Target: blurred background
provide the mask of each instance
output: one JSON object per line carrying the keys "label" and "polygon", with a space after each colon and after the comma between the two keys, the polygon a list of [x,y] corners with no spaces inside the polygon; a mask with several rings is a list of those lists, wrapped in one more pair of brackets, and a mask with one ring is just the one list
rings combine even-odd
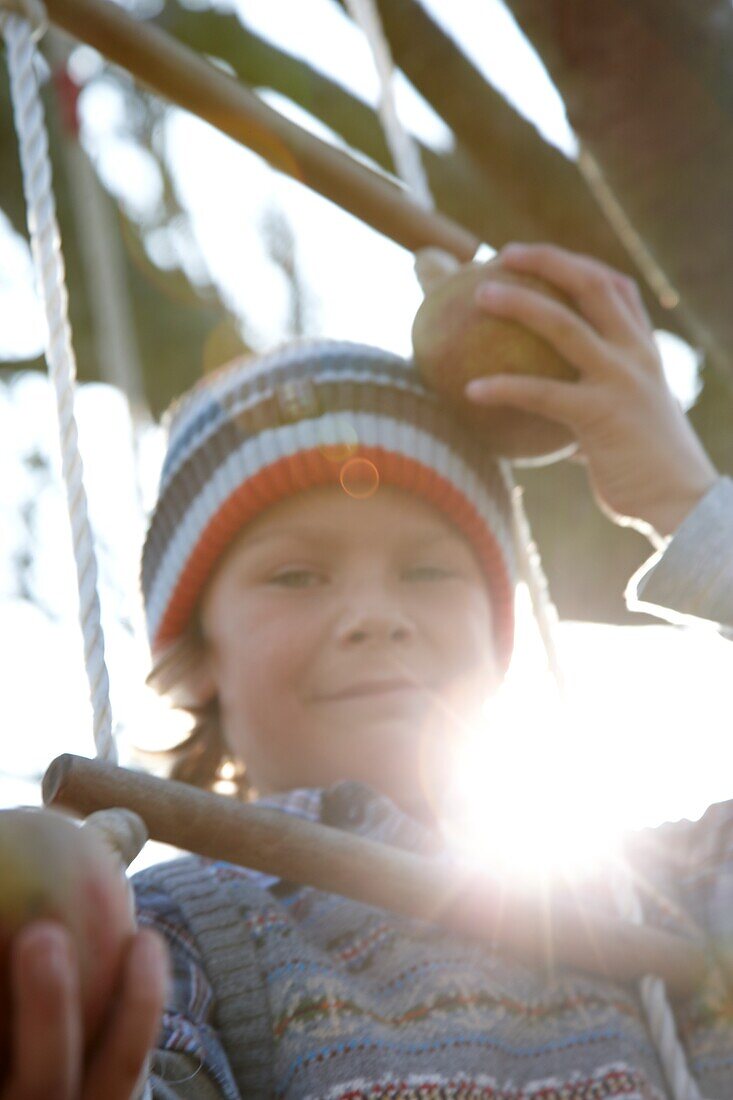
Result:
{"label": "blurred background", "polygon": [[[191,115],[146,91],[94,50],[53,29],[42,39],[40,61],[79,375],[77,417],[100,570],[100,593],[116,726],[125,760],[134,746],[163,747],[181,738],[186,725],[143,686],[148,660],[137,582],[139,552],[164,450],[159,416],[174,396],[239,351],[266,349],[296,334],[368,341],[409,355],[411,321],[422,298],[410,254]],[[669,380],[720,472],[733,473],[733,273],[729,244],[733,236],[733,7],[728,0],[556,0],[383,0],[378,4],[398,70],[395,91],[401,119],[419,142],[436,204],[496,250],[509,240],[547,240],[594,255],[636,277],[644,291]],[[524,591],[520,591],[518,652],[495,718],[496,735],[482,757],[483,792],[510,789],[545,812],[580,788],[622,828],[702,813],[708,803],[733,796],[730,702],[731,647],[710,624],[671,626],[625,610],[622,589],[653,549],[639,533],[613,526],[595,507],[581,467],[559,464],[516,471],[560,616],[559,645],[573,702],[572,718],[558,709]],[[61,751],[92,753],[91,728],[53,398],[42,357],[45,327],[31,263],[7,76],[3,66],[0,87],[0,711],[3,733],[0,804],[37,803],[42,770]],[[376,112],[379,86],[369,46],[338,0],[236,0],[226,3],[126,0],[128,14],[157,25],[250,86],[272,107],[319,136],[389,174],[393,169]]]}

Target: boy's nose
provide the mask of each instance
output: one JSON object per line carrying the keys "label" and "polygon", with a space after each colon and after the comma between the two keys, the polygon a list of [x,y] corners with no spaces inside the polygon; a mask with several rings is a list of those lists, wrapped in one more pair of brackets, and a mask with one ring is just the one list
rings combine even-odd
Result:
{"label": "boy's nose", "polygon": [[407,638],[415,630],[412,622],[387,594],[364,590],[357,600],[353,600],[343,614],[339,626],[339,632],[342,639],[352,642],[363,642],[370,638],[378,638],[399,640]]}
{"label": "boy's nose", "polygon": [[354,642],[362,642],[372,637],[386,637],[397,640],[409,636],[410,631],[401,624],[394,625],[381,623],[371,623],[366,626],[362,625],[351,629],[348,633],[348,640]]}

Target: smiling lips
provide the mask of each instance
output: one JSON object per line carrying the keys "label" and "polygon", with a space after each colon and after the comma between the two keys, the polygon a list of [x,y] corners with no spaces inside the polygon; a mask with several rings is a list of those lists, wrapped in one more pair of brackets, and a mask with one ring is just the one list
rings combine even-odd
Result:
{"label": "smiling lips", "polygon": [[417,690],[417,685],[405,679],[393,679],[388,680],[363,682],[337,693],[320,698],[327,701],[331,701],[366,696],[379,696],[398,692],[413,691]]}

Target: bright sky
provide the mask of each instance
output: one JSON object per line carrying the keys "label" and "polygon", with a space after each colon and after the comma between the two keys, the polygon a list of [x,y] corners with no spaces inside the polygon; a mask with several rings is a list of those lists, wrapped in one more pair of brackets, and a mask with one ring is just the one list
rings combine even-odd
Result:
{"label": "bright sky", "polygon": [[[520,605],[520,638],[507,688],[489,710],[494,735],[474,756],[469,773],[480,776],[484,824],[497,831],[510,820],[548,821],[563,803],[570,807],[557,828],[576,835],[578,817],[630,826],[700,814],[709,802],[731,797],[731,745],[725,728],[716,717],[730,708],[725,693],[733,650],[710,628],[623,628],[564,622],[558,639],[574,704],[561,712],[544,666],[544,657],[526,608]],[[420,293],[408,254],[294,182],[278,176],[252,155],[176,108],[166,116],[165,138],[181,203],[188,213],[213,280],[261,348],[279,336],[287,301],[285,287],[263,248],[259,221],[268,203],[283,208],[295,232],[298,261],[315,306],[310,322],[313,332],[379,344],[405,354]],[[60,751],[92,752],[67,518],[57,484],[44,488],[21,461],[34,447],[50,454],[57,483],[58,463],[52,395],[43,378],[27,374],[0,392],[0,630],[0,667],[5,673],[2,720],[8,734],[0,783],[0,804],[38,802],[37,776]],[[142,685],[147,660],[135,596],[137,559],[143,529],[129,444],[130,424],[124,401],[116,391],[99,384],[80,388],[78,410],[91,513],[101,550],[102,600],[114,713],[122,729],[162,731],[169,716]],[[423,0],[482,70],[554,142],[571,155],[575,146],[559,98],[499,1]],[[284,48],[299,54],[373,104],[378,88],[371,57],[358,31],[330,0],[237,0],[245,22]],[[134,210],[144,213],[156,200],[161,183],[154,161],[125,134],[119,96],[111,82],[97,76],[82,95],[83,139],[107,186]],[[42,327],[27,246],[10,232],[0,223],[0,356],[37,354]],[[13,595],[11,561],[23,539],[20,504],[32,494],[37,504],[35,587],[54,619]],[[403,79],[396,90],[403,119],[423,140],[440,148],[450,137],[443,124]],[[695,357],[683,344],[660,335],[670,381],[688,407],[696,392]],[[153,430],[146,438],[140,476],[146,503],[151,501],[161,457],[161,436]],[[169,234],[149,241],[156,257],[188,263],[183,241]],[[324,128],[274,95],[270,103],[334,141]],[[99,61],[86,49],[75,57],[80,72],[97,73]],[[127,617],[138,640],[118,623]]]}

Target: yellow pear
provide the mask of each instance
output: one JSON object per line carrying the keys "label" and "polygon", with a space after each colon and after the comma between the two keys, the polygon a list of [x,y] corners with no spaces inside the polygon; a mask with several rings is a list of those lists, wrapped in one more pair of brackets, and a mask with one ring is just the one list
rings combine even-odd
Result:
{"label": "yellow pear", "polygon": [[484,407],[471,402],[463,393],[467,381],[495,374],[522,374],[548,377],[565,381],[575,381],[579,373],[548,342],[517,322],[493,316],[474,303],[474,294],[479,284],[493,280],[530,287],[568,305],[567,297],[543,280],[506,270],[495,259],[488,263],[467,265],[433,282],[415,317],[412,330],[412,340],[415,363],[425,384],[447,398],[458,414],[481,432],[487,447],[499,456],[538,463],[551,461],[571,453],[577,444],[570,430],[557,422],[507,406]]}

